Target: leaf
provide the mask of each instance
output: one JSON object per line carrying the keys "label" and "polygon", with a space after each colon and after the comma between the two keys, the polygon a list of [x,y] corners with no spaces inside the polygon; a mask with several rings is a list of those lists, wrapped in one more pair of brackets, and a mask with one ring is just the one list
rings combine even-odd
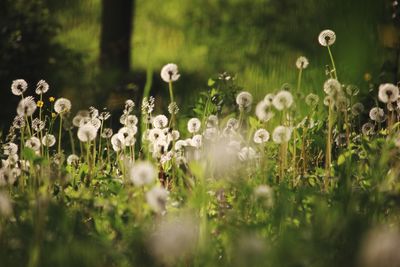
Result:
{"label": "leaf", "polygon": [[216,83],[215,82],[213,79],[209,78],[208,80],[208,84],[207,82],[208,86],[212,86]]}

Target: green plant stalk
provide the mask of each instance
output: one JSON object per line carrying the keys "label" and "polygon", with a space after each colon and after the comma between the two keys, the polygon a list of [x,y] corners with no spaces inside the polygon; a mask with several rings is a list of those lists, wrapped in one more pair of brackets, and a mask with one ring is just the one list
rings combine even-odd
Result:
{"label": "green plant stalk", "polygon": [[297,86],[297,91],[295,92],[299,93],[301,88],[302,76],[302,70],[304,69],[300,68],[299,71]]}
{"label": "green plant stalk", "polygon": [[62,129],[62,125],[63,119],[62,119],[63,117],[61,113],[60,116],[60,122],[59,127],[58,142],[58,154],[61,154],[61,141]]}
{"label": "green plant stalk", "polygon": [[338,79],[337,72],[335,62],[329,45],[327,45],[327,47],[330,58],[333,69],[334,77],[337,81]]}
{"label": "green plant stalk", "polygon": [[[170,103],[173,103],[174,102],[174,98],[173,89],[172,81],[169,81],[169,91],[170,99]],[[171,115],[170,126],[172,128],[174,128],[174,123],[175,115],[173,111]]]}
{"label": "green plant stalk", "polygon": [[70,140],[72,153],[75,154],[76,150],[75,152],[75,144],[72,132],[71,130],[67,131],[69,132],[69,136]]}
{"label": "green plant stalk", "polygon": [[332,108],[329,102],[328,111],[328,132],[327,137],[326,156],[326,170],[324,182],[325,190],[327,190],[328,185],[328,181],[330,177],[331,167],[331,153],[332,139],[331,141],[332,135]]}
{"label": "green plant stalk", "polygon": [[103,130],[103,123],[104,123],[102,119],[100,129],[99,146],[98,153],[98,158],[101,162],[102,160],[102,139],[101,135]]}

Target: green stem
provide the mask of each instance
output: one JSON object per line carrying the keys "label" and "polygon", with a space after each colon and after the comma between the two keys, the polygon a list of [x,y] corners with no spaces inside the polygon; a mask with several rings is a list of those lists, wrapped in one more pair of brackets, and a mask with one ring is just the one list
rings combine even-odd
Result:
{"label": "green stem", "polygon": [[61,154],[61,142],[62,126],[62,119],[63,117],[60,113],[60,121],[59,128],[58,143],[58,154]]}
{"label": "green stem", "polygon": [[334,77],[337,81],[338,80],[336,67],[335,64],[333,56],[329,45],[327,45],[327,47],[329,54],[331,62],[333,69]]}

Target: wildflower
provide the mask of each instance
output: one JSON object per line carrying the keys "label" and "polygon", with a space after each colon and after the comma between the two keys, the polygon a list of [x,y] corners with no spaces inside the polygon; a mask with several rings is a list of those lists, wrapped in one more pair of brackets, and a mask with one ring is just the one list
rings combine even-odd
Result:
{"label": "wildflower", "polygon": [[260,121],[266,122],[270,120],[274,115],[274,113],[270,110],[271,108],[271,102],[268,102],[264,100],[261,100],[257,105],[255,110],[255,114]]}
{"label": "wildflower", "polygon": [[120,138],[120,135],[116,134],[114,134],[111,139],[111,145],[112,143],[113,150],[117,152],[121,150],[125,147],[125,145]]}
{"label": "wildflower", "polygon": [[399,91],[398,87],[393,84],[387,83],[379,86],[379,91],[378,96],[380,101],[384,103],[391,103],[397,101],[399,97]]}
{"label": "wildflower", "polygon": [[359,88],[357,86],[353,85],[350,85],[346,86],[346,93],[350,96],[354,96],[358,95],[359,91]]}
{"label": "wildflower", "polygon": [[243,147],[238,154],[239,160],[241,161],[245,161],[254,159],[256,156],[256,152],[253,148],[249,147]]}
{"label": "wildflower", "polygon": [[187,126],[187,128],[190,134],[191,133],[196,133],[200,130],[201,126],[201,123],[199,119],[197,118],[192,118],[188,121]]}
{"label": "wildflower", "polygon": [[358,102],[359,103],[355,103],[351,108],[351,111],[354,116],[357,116],[364,112],[364,108],[365,109],[363,104]]}
{"label": "wildflower", "polygon": [[35,93],[39,95],[46,93],[49,89],[49,84],[44,80],[40,80],[37,84],[36,86]]}
{"label": "wildflower", "polygon": [[8,194],[4,193],[5,192],[0,192],[0,217],[9,217],[12,213],[12,206],[10,198],[9,198]]}
{"label": "wildflower", "polygon": [[197,134],[199,135],[194,135],[191,140],[190,143],[190,145],[196,148],[200,148],[202,145],[202,135],[201,135]]}
{"label": "wildflower", "polygon": [[249,92],[243,91],[239,93],[236,98],[236,102],[239,107],[240,110],[244,110],[250,108],[250,107],[252,103],[253,99],[252,95]]}
{"label": "wildflower", "polygon": [[97,134],[97,130],[95,126],[89,123],[86,124],[78,128],[78,132],[77,133],[78,139],[82,142],[88,142],[92,141],[96,138]]}
{"label": "wildflower", "polygon": [[272,105],[273,100],[275,96],[275,95],[270,93],[268,94],[264,97],[264,101],[271,105]]}
{"label": "wildflower", "polygon": [[311,93],[307,95],[305,99],[305,103],[309,106],[314,107],[318,105],[319,99],[318,95]]}
{"label": "wildflower", "polygon": [[238,129],[239,125],[239,123],[237,119],[235,118],[230,118],[227,122],[226,124],[228,125],[226,126],[234,129]]}
{"label": "wildflower", "polygon": [[177,81],[179,79],[180,75],[178,71],[178,67],[176,64],[170,63],[169,63],[162,68],[161,73],[161,79],[168,83]]}
{"label": "wildflower", "polygon": [[93,118],[91,119],[90,119],[89,123],[95,127],[97,131],[101,126],[101,120],[97,118]]}
{"label": "wildflower", "polygon": [[50,134],[46,134],[42,139],[42,145],[47,146],[45,147],[50,147],[54,146],[55,142],[56,144],[56,139],[54,135]]}
{"label": "wildflower", "polygon": [[254,142],[259,144],[267,142],[269,140],[270,136],[268,131],[264,129],[258,129],[254,134],[253,141],[254,139]]}
{"label": "wildflower", "polygon": [[26,117],[32,116],[35,111],[37,107],[33,97],[31,96],[27,96],[29,97],[24,98],[21,100],[20,101],[17,108],[17,113],[18,115],[23,117],[28,116]]}
{"label": "wildflower", "polygon": [[296,67],[299,69],[306,69],[308,67],[309,63],[308,59],[306,57],[302,56],[300,57],[296,60]]}
{"label": "wildflower", "polygon": [[321,32],[318,37],[318,42],[319,40],[320,45],[325,46],[330,46],[334,44],[336,40],[336,33],[331,30],[328,29]]}
{"label": "wildflower", "polygon": [[54,102],[55,101],[55,97],[49,97],[49,102]]}
{"label": "wildflower", "polygon": [[35,151],[39,151],[41,144],[40,140],[39,139],[39,138],[33,136],[33,137],[30,138],[26,141],[25,146],[29,148],[30,148]]}
{"label": "wildflower", "polygon": [[154,100],[155,100],[153,96],[150,96],[147,100],[147,97],[144,97],[142,101],[142,113],[145,114],[151,114],[154,109]]}
{"label": "wildflower", "polygon": [[370,110],[369,115],[370,119],[379,123],[385,121],[385,115],[384,110],[378,107],[375,107]]}
{"label": "wildflower", "polygon": [[18,150],[18,145],[14,144],[16,143],[7,143],[4,145],[3,146],[3,151],[4,155],[8,155],[8,156],[17,154]]}
{"label": "wildflower", "polygon": [[18,79],[13,81],[11,86],[11,90],[13,94],[19,96],[21,95],[27,90],[28,86],[27,82],[23,79]]}
{"label": "wildflower", "polygon": [[169,192],[165,189],[159,186],[156,186],[146,193],[146,200],[151,209],[157,213],[161,213],[165,211],[168,196]]}
{"label": "wildflower", "polygon": [[372,135],[375,133],[375,125],[372,123],[369,122],[365,123],[362,127],[362,133],[367,136]]}
{"label": "wildflower", "polygon": [[183,140],[178,140],[175,144],[174,148],[178,151],[181,150],[186,146],[187,146],[187,142]]}
{"label": "wildflower", "polygon": [[164,138],[164,134],[162,130],[158,128],[154,128],[149,131],[148,139],[152,142],[153,142],[157,141],[160,138]]}
{"label": "wildflower", "polygon": [[104,111],[100,113],[98,117],[101,121],[106,121],[109,117],[110,119],[111,114],[108,112]]}
{"label": "wildflower", "polygon": [[78,166],[80,160],[78,156],[74,154],[72,154],[68,156],[67,159],[67,164],[69,165]]}
{"label": "wildflower", "polygon": [[37,107],[42,108],[44,104],[44,102],[39,100],[38,102],[37,100]]}
{"label": "wildflower", "polygon": [[293,103],[293,97],[291,93],[287,91],[283,90],[276,94],[272,102],[272,103],[277,110],[282,110],[290,108]]}
{"label": "wildflower", "polygon": [[104,128],[101,134],[101,137],[105,139],[107,139],[111,138],[113,134],[113,130],[110,128]]}
{"label": "wildflower", "polygon": [[176,102],[171,102],[168,106],[168,112],[172,115],[178,114],[179,110],[179,108]]}
{"label": "wildflower", "polygon": [[156,170],[153,165],[150,162],[146,161],[139,161],[134,164],[130,170],[130,179],[132,183],[136,186],[141,186],[152,183],[154,180],[156,176]]}
{"label": "wildflower", "polygon": [[136,126],[138,122],[138,118],[134,115],[129,115],[126,117],[125,124],[128,127],[136,127]]}
{"label": "wildflower", "polygon": [[15,127],[16,129],[20,129],[24,127],[25,127],[25,120],[23,116],[19,116],[17,115],[14,119],[12,125],[12,127]]}
{"label": "wildflower", "polygon": [[71,104],[70,100],[69,100],[65,98],[60,98],[55,101],[54,108],[55,112],[59,114],[62,113],[66,113],[70,111],[71,109]]}
{"label": "wildflower", "polygon": [[118,134],[119,138],[124,145],[127,146],[132,146],[136,142],[135,135],[137,131],[137,128],[135,127],[123,127],[119,129]]}
{"label": "wildflower", "polygon": [[156,115],[158,116],[154,117],[152,123],[155,128],[161,128],[159,129],[166,127],[168,124],[168,118],[164,115]]}
{"label": "wildflower", "polygon": [[289,141],[291,137],[291,130],[289,127],[283,126],[278,126],[274,129],[272,137],[274,142],[278,144],[285,143]]}
{"label": "wildflower", "polygon": [[263,200],[266,205],[266,206],[271,207],[273,204],[273,190],[267,185],[258,185],[254,190],[254,196],[258,199],[259,199]]}
{"label": "wildflower", "polygon": [[330,78],[325,82],[323,87],[326,94],[332,96],[336,97],[336,96],[342,92],[341,85],[338,81],[337,79]]}

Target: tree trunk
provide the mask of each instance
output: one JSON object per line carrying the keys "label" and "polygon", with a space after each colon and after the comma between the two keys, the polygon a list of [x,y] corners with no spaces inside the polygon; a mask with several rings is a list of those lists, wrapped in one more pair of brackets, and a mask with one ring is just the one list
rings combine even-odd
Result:
{"label": "tree trunk", "polygon": [[104,71],[120,74],[118,76],[128,73],[130,69],[130,43],[133,24],[134,6],[134,0],[102,0],[101,34],[100,47],[100,66],[102,71]]}

